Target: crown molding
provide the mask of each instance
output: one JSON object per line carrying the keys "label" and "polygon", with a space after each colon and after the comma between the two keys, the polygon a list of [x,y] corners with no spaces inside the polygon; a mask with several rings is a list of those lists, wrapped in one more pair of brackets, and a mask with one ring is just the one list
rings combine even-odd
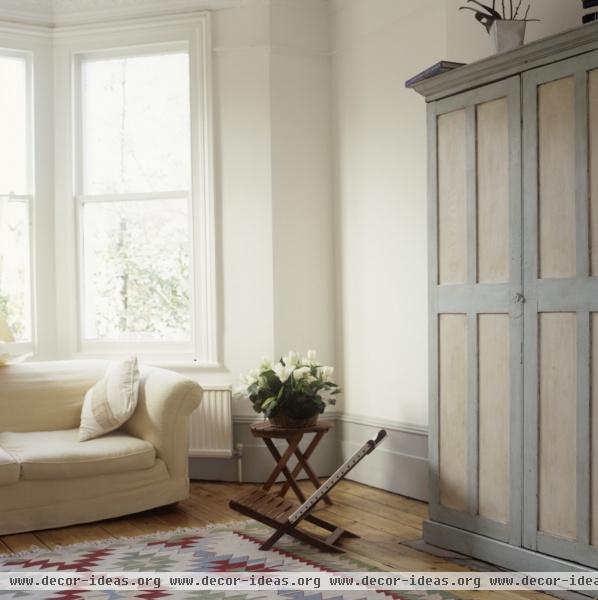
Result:
{"label": "crown molding", "polygon": [[121,19],[156,16],[200,10],[221,10],[245,4],[246,0],[167,0],[100,0],[0,0],[0,20],[31,25],[38,25],[55,28],[62,26],[115,21]]}
{"label": "crown molding", "polygon": [[35,25],[52,26],[54,14],[52,0],[0,0],[0,19],[5,21],[31,25]]}
{"label": "crown molding", "polygon": [[210,11],[195,11],[191,12],[160,15],[144,16],[113,21],[105,21],[83,22],[78,24],[57,26],[51,32],[55,45],[65,41],[69,44],[75,40],[84,40],[90,36],[122,34],[155,28],[193,26],[200,25],[204,26],[209,21]]}

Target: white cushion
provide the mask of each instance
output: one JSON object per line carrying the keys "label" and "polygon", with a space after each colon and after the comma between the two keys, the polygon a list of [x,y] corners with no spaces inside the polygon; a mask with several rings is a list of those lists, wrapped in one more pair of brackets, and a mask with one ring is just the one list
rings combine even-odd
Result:
{"label": "white cushion", "polygon": [[18,432],[63,430],[76,428],[80,426],[82,404],[85,394],[94,384],[104,376],[108,365],[108,361],[67,361],[27,362],[20,364],[10,364],[0,367],[0,431]]}
{"label": "white cushion", "polygon": [[151,443],[120,432],[115,432],[82,444],[78,440],[78,429],[60,431],[15,433],[11,432],[0,433],[0,446],[20,463],[21,478],[30,480],[41,479],[65,479],[117,473],[151,468],[155,462],[155,448]]}
{"label": "white cushion", "polygon": [[0,486],[16,483],[19,479],[20,471],[20,466],[18,462],[4,450],[0,446]]}
{"label": "white cushion", "polygon": [[137,357],[133,356],[122,361],[110,364],[105,376],[86,393],[83,403],[79,433],[79,440],[84,441],[92,439],[105,434],[118,428],[128,420],[135,410],[137,404],[139,384],[139,373]]}

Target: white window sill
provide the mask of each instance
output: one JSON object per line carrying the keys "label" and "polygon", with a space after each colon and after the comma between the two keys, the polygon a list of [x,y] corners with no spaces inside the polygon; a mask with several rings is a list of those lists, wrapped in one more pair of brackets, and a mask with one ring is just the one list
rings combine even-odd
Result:
{"label": "white window sill", "polygon": [[116,350],[113,352],[80,352],[72,355],[70,358],[76,360],[105,360],[109,361],[124,358],[133,354],[137,355],[141,364],[157,367],[178,370],[208,371],[221,370],[222,366],[219,362],[203,361],[195,358],[191,355],[185,354],[168,354],[133,352],[125,352]]}

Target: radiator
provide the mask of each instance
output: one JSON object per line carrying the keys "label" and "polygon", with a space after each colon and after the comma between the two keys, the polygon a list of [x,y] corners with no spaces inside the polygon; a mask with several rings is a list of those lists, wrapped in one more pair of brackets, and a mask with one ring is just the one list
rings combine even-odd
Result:
{"label": "radiator", "polygon": [[189,442],[189,457],[231,458],[234,454],[233,449],[232,400],[230,387],[203,387],[203,397],[199,408],[193,412],[190,419]]}

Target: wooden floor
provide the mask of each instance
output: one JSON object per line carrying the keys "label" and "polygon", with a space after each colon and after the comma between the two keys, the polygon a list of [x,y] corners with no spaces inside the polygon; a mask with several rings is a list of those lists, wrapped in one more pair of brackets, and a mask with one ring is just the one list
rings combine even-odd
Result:
{"label": "wooden floor", "polygon": [[[427,507],[425,503],[348,481],[342,481],[331,494],[334,505],[317,510],[317,514],[346,527],[362,537],[342,542],[348,553],[379,566],[380,570],[429,571],[461,571],[467,569],[438,557],[411,549],[400,542],[421,539],[422,521],[427,515]],[[192,482],[190,498],[176,506],[158,509],[136,515],[90,524],[37,532],[0,537],[0,553],[18,552],[34,548],[44,548],[109,538],[122,538],[175,529],[179,527],[200,527],[209,524],[245,519],[228,508],[228,500],[237,494],[244,486],[232,483]],[[492,592],[456,592],[455,596],[465,599],[483,598],[490,594],[497,600],[538,599],[547,599],[551,597],[537,593]],[[307,492],[309,487],[301,483]]]}

